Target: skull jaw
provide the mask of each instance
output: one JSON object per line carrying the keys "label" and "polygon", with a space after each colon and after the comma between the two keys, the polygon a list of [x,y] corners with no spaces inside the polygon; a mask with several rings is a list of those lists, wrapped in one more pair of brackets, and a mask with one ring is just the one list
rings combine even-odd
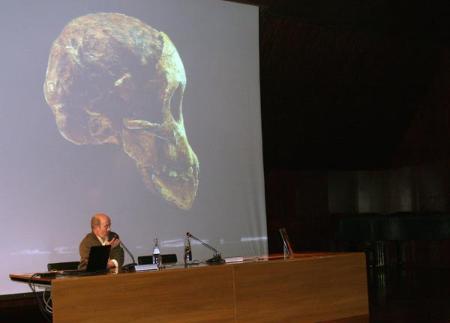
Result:
{"label": "skull jaw", "polygon": [[196,155],[190,146],[187,141],[178,152],[178,158],[185,161],[182,168],[179,165],[175,168],[169,157],[162,152],[166,150],[160,148],[161,143],[159,138],[155,137],[152,133],[144,130],[140,130],[135,132],[124,130],[122,135],[123,143],[123,148],[126,154],[134,160],[145,185],[149,190],[158,194],[168,202],[184,210],[189,210],[192,206],[197,195],[199,180],[198,176],[199,172],[199,163]]}
{"label": "skull jaw", "polygon": [[196,197],[198,186],[198,177],[192,176],[188,178],[173,178],[165,176],[161,176],[157,175],[148,168],[138,166],[145,184],[148,189],[155,191],[166,200],[166,201],[175,205],[179,208],[185,210],[190,210]]}

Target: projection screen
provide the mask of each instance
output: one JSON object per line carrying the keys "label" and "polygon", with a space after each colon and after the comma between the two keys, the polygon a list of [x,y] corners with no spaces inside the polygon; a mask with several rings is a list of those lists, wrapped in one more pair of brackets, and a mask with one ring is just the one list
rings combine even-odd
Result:
{"label": "projection screen", "polygon": [[[0,204],[1,236],[0,295],[28,292],[28,286],[8,281],[10,273],[45,272],[47,263],[79,260],[78,247],[81,240],[90,230],[90,217],[97,212],[107,213],[112,218],[112,227],[135,257],[152,254],[153,240],[158,237],[162,254],[176,253],[182,261],[184,239],[187,231],[218,249],[223,257],[267,255],[267,239],[264,194],[259,82],[258,11],[256,7],[212,0],[72,1],[49,0],[35,1],[5,2],[0,13],[0,32],[2,41],[0,87]],[[192,247],[193,258],[202,261],[212,256],[211,251],[193,240]]]}

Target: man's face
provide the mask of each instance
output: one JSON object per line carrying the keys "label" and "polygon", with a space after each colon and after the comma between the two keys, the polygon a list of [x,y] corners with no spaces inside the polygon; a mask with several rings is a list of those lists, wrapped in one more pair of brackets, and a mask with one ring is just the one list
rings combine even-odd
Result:
{"label": "man's face", "polygon": [[103,239],[107,239],[111,226],[111,222],[109,218],[105,217],[101,217],[100,220],[100,224],[94,227],[94,232],[95,234]]}

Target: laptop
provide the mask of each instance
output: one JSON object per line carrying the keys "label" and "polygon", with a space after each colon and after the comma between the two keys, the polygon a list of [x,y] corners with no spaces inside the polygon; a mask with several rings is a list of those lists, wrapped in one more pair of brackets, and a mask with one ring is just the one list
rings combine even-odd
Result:
{"label": "laptop", "polygon": [[88,275],[103,274],[108,272],[107,265],[110,253],[111,245],[107,245],[105,246],[94,246],[90,248],[90,251],[86,270],[66,270],[62,271],[62,275],[80,275],[78,276]]}

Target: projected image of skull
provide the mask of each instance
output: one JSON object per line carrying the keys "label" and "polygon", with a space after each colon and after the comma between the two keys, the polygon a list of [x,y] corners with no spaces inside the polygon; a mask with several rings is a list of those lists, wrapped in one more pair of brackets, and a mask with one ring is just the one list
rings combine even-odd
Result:
{"label": "projected image of skull", "polygon": [[135,18],[115,13],[99,13],[79,17],[69,23],[54,42],[50,52],[44,87],[45,98],[55,117],[57,126],[62,136],[69,141],[78,145],[91,144],[97,145],[108,144],[120,145],[126,154],[135,161],[146,187],[181,209],[190,209],[196,197],[199,181],[199,162],[195,153],[189,143],[185,130],[182,109],[182,104],[186,83],[186,76],[182,61],[173,43],[165,33],[158,31]]}

